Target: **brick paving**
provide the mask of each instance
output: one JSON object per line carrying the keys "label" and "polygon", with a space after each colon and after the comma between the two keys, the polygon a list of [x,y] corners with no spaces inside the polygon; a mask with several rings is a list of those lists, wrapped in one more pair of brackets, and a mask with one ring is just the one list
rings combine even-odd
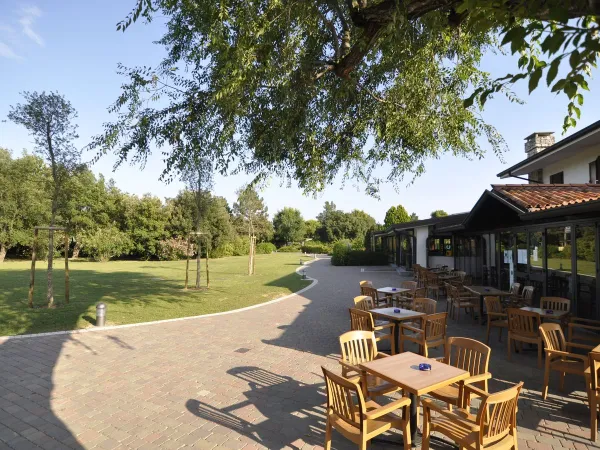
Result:
{"label": "brick paving", "polygon": [[[370,279],[377,285],[396,285],[400,280],[399,274],[388,271],[361,272],[360,268],[334,268],[325,260],[319,260],[306,269],[307,274],[319,280],[310,290],[277,303],[234,314],[86,333],[48,336],[0,341],[0,449],[89,449],[144,448],[293,449],[319,448],[323,445],[325,396],[320,365],[337,368],[338,346],[337,337],[348,329],[348,309],[362,279]],[[553,376],[548,401],[541,401],[540,391],[543,372],[537,369],[535,351],[514,355],[512,363],[506,362],[506,347],[494,334],[491,340],[493,381],[489,389],[496,390],[520,380],[526,381],[518,415],[520,449],[590,448],[588,409],[584,402],[583,381],[567,375],[565,394],[558,393],[558,376]],[[463,317],[460,324],[450,322],[449,335],[484,338],[485,329]],[[333,449],[356,448],[334,432]],[[372,449],[399,448],[394,445],[374,443]],[[442,301],[437,310],[446,310]]]}

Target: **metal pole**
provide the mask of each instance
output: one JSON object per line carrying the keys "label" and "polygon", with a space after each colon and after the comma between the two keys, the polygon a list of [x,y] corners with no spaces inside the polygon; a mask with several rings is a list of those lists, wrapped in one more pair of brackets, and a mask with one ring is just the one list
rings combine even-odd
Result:
{"label": "metal pole", "polygon": [[69,304],[69,299],[70,295],[69,288],[69,264],[68,266],[69,258],[68,259],[69,251],[69,240],[68,235],[65,230],[65,240],[64,238],[65,244],[65,300],[66,304]]}
{"label": "metal pole", "polygon": [[105,326],[106,306],[104,303],[98,303],[96,307],[96,326],[101,327]]}

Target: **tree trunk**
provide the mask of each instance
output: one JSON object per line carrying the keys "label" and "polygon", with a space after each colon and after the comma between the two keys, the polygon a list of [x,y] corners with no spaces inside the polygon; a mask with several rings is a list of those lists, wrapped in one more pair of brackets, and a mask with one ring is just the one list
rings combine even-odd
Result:
{"label": "tree trunk", "polygon": [[[48,307],[52,307],[54,305],[53,288],[53,268],[54,246],[54,230],[50,229],[49,232],[48,255],[47,281],[47,303]],[[54,223],[54,219],[52,221],[51,227]]]}
{"label": "tree trunk", "polygon": [[186,262],[185,278],[184,289],[187,290],[188,288],[189,271],[190,253],[190,236],[188,235],[187,241]]}
{"label": "tree trunk", "polygon": [[207,286],[207,290],[210,286],[209,269],[209,250],[210,246],[207,241],[206,252],[206,274]]}
{"label": "tree trunk", "polygon": [[81,249],[81,245],[79,241],[76,241],[74,246],[72,254],[72,258],[75,259],[79,258],[80,251]]}
{"label": "tree trunk", "polygon": [[0,246],[0,263],[2,263],[4,262],[7,251],[7,248],[4,243],[1,243]]}
{"label": "tree trunk", "polygon": [[196,283],[195,285],[196,289],[200,289],[201,275],[201,246],[200,237],[198,234],[197,239],[197,262],[196,279]]}

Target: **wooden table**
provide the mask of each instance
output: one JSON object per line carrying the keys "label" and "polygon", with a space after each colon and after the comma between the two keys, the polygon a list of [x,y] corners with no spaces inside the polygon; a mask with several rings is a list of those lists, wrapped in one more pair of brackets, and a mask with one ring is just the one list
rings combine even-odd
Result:
{"label": "wooden table", "polygon": [[[399,352],[400,322],[408,320],[411,320],[426,316],[427,315],[424,313],[405,309],[390,307],[385,308],[376,308],[369,311],[372,315],[381,318],[394,322],[396,325],[394,332],[394,338],[397,350]],[[398,314],[393,311],[397,309],[401,310]]]}
{"label": "wooden table", "polygon": [[[469,372],[457,368],[410,352],[406,352],[396,355],[360,364],[360,367],[369,373],[401,388],[408,392],[411,400],[410,416],[411,438],[413,446],[421,446],[417,439],[417,418],[419,397],[430,392],[463,380],[470,376]],[[426,363],[431,364],[432,371],[425,372],[418,369],[420,363]]]}
{"label": "wooden table", "polygon": [[546,309],[537,308],[533,307],[522,307],[521,310],[537,313],[543,318],[554,319],[559,319],[569,313],[567,312],[569,311],[553,311],[552,313],[548,313],[547,314]]}
{"label": "wooden table", "polygon": [[393,295],[402,293],[412,291],[412,289],[405,288],[387,287],[383,287],[381,288],[377,288],[377,292],[382,293],[386,295]]}
{"label": "wooden table", "polygon": [[455,279],[459,279],[459,276],[457,275],[438,275],[438,280],[442,281],[446,280]]}
{"label": "wooden table", "polygon": [[479,323],[483,325],[483,312],[484,296],[495,296],[499,297],[510,296],[512,293],[504,291],[488,286],[464,286],[464,288],[475,294],[479,296]]}

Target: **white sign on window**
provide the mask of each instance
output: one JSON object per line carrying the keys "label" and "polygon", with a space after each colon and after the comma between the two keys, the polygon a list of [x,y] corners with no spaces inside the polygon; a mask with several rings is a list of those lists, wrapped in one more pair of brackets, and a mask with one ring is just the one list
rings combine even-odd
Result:
{"label": "white sign on window", "polygon": [[527,264],[527,250],[525,249],[518,249],[518,264]]}
{"label": "white sign on window", "polygon": [[536,245],[533,250],[533,252],[532,257],[533,261],[537,262],[538,260],[538,248]]}

